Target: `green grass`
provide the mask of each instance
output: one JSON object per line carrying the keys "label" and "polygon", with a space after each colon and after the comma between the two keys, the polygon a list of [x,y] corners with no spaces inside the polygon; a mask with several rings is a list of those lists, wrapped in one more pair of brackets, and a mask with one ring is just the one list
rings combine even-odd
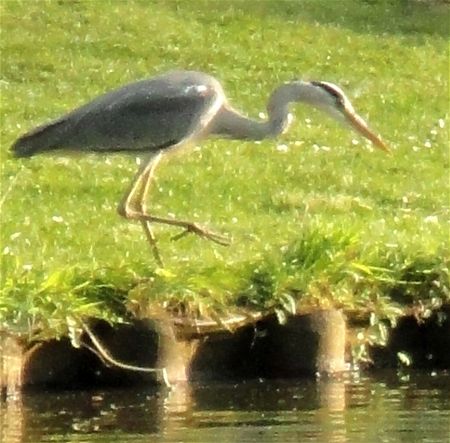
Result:
{"label": "green grass", "polygon": [[[450,298],[448,278],[449,249],[448,44],[448,6],[439,2],[339,0],[233,2],[193,1],[100,1],[1,1],[1,214],[2,290],[0,302],[0,328],[54,335],[68,333],[73,316],[94,315],[117,320],[124,315],[123,306],[141,314],[154,304],[193,306],[204,313],[243,306],[290,310],[313,306],[338,306],[376,314],[380,318],[396,315],[398,303],[431,305]],[[328,80],[342,86],[360,112],[388,140],[394,155],[373,152],[364,140],[310,108],[297,106],[291,130],[277,141],[252,142],[211,140],[202,143],[201,147],[168,159],[158,170],[149,205],[154,213],[195,220],[233,237],[233,245],[225,248],[192,236],[173,243],[170,239],[178,231],[165,226],[155,226],[166,268],[157,269],[139,225],[117,217],[116,206],[137,168],[134,158],[124,156],[36,157],[26,161],[11,159],[7,149],[21,133],[126,82],[151,76],[173,68],[197,69],[219,77],[232,103],[254,117],[264,110],[267,97],[278,83],[296,78]],[[288,152],[276,148],[282,143],[288,146]]]}

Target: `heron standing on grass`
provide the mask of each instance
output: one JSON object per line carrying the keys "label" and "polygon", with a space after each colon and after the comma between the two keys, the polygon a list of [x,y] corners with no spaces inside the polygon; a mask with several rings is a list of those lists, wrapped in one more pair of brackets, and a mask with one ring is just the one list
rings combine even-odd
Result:
{"label": "heron standing on grass", "polygon": [[11,148],[16,157],[27,157],[40,153],[62,149],[86,152],[128,152],[146,156],[128,191],[119,204],[117,212],[125,218],[140,221],[157,262],[162,266],[162,261],[150,223],[161,223],[183,228],[182,232],[173,238],[179,238],[191,232],[222,245],[230,244],[228,239],[193,222],[156,216],[147,211],[146,199],[156,167],[163,154],[210,136],[237,139],[258,140],[275,137],[287,129],[289,121],[289,104],[293,102],[303,102],[320,109],[339,120],[343,120],[378,147],[386,151],[387,147],[380,137],[371,131],[363,119],[358,115],[341,89],[332,83],[317,81],[294,81],[283,84],[274,90],[267,104],[268,119],[259,121],[248,118],[237,111],[229,104],[221,85],[215,78],[204,73],[189,71],[173,71],[153,78],[132,83],[103,95],[65,115],[44,125],[38,127],[20,137]]}

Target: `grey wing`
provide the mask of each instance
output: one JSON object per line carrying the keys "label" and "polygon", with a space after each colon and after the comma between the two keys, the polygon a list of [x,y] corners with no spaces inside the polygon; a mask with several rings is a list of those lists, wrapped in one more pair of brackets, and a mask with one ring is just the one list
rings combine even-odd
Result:
{"label": "grey wing", "polygon": [[194,90],[188,93],[174,94],[148,93],[138,91],[123,97],[106,107],[96,106],[87,113],[80,116],[75,116],[76,122],[67,140],[68,145],[98,151],[120,151],[124,150],[137,151],[145,149],[157,149],[178,143],[195,132],[201,122],[202,115],[208,111],[217,99],[214,91],[200,94]]}
{"label": "grey wing", "polygon": [[213,83],[202,82],[195,84],[188,78],[184,78],[180,81],[174,82],[163,77],[133,83],[98,98],[93,101],[46,125],[39,127],[18,139],[12,148],[17,156],[33,155],[38,152],[62,148],[100,152],[123,151],[151,151],[177,144],[200,130],[220,107],[222,96]]}

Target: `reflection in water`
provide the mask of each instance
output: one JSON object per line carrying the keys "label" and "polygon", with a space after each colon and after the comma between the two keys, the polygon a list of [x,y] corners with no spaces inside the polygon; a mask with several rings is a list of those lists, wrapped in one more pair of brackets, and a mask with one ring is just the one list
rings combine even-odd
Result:
{"label": "reflection in water", "polygon": [[64,392],[30,393],[0,404],[0,441],[6,443],[34,443],[40,441],[73,442],[89,441],[104,442],[118,441],[149,442],[297,442],[301,441],[334,442],[368,441],[417,441],[440,442],[449,440],[450,404],[450,375],[445,373],[434,376],[414,374],[406,381],[391,373],[383,377],[371,378],[348,377],[343,379],[280,381],[255,381],[235,383],[179,384],[171,391],[151,389],[80,392]]}
{"label": "reflection in water", "polygon": [[24,433],[23,426],[23,407],[21,398],[13,398],[7,403],[9,404],[3,403],[0,399],[0,442],[19,442],[23,440],[21,438]]}

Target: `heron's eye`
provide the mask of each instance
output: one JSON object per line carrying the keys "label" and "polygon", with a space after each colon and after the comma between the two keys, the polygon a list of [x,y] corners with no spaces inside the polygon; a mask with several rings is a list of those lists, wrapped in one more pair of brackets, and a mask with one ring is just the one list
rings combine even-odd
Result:
{"label": "heron's eye", "polygon": [[345,107],[344,105],[344,101],[342,97],[342,96],[338,95],[340,96],[335,96],[336,104],[339,108],[343,108]]}
{"label": "heron's eye", "polygon": [[326,83],[318,81],[312,81],[311,84],[321,88],[334,98],[337,107],[342,108],[344,107],[344,100],[341,94],[337,91],[330,85]]}

